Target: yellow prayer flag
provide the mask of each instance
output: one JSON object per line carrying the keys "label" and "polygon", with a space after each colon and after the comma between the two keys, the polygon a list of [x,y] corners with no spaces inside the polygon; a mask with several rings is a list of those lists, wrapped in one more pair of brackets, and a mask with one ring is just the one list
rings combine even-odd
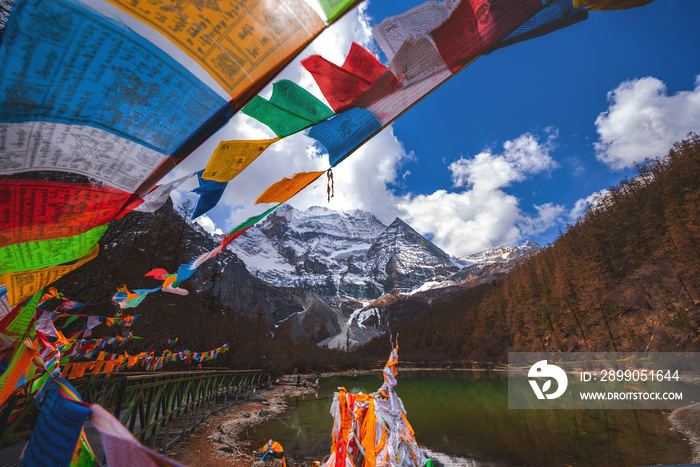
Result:
{"label": "yellow prayer flag", "polygon": [[9,272],[0,276],[0,284],[4,284],[7,286],[8,306],[12,307],[26,299],[40,289],[43,288],[57,280],[61,277],[96,257],[100,248],[96,244],[93,249],[87,255],[70,265],[66,265],[56,266],[21,272]]}
{"label": "yellow prayer flag", "polygon": [[203,179],[212,180],[219,182],[227,182],[233,179],[249,165],[273,143],[280,139],[275,137],[274,139],[242,141],[241,140],[227,141],[222,141],[211,157],[202,176]]}
{"label": "yellow prayer flag", "polygon": [[316,36],[325,28],[325,23],[304,0],[209,0],[205,2],[185,2],[174,0],[108,0],[162,33],[197,62],[240,104],[247,102],[255,94]]}
{"label": "yellow prayer flag", "polygon": [[297,173],[291,178],[285,178],[272,185],[262,194],[257,199],[255,204],[266,203],[284,203],[323,174],[326,172],[324,171],[316,172],[303,172]]}

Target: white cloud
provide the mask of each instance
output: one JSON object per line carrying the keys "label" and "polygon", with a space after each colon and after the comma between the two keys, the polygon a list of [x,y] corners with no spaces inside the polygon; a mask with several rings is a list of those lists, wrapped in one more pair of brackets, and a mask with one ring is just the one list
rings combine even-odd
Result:
{"label": "white cloud", "polygon": [[574,222],[585,214],[585,211],[588,206],[595,208],[601,199],[605,198],[608,194],[610,190],[604,189],[598,191],[593,193],[587,197],[582,199],[577,200],[574,206],[571,210],[568,215],[570,221]]}
{"label": "white cloud", "polygon": [[195,221],[198,224],[202,227],[210,234],[220,235],[224,233],[220,228],[216,228],[214,222],[205,214],[198,217]]}
{"label": "white cloud", "polygon": [[460,192],[437,191],[431,194],[403,198],[398,206],[407,213],[407,221],[420,232],[433,234],[433,242],[452,255],[463,256],[499,245],[511,245],[523,240],[526,235],[533,235],[544,232],[555,224],[564,212],[564,207],[550,203],[535,207],[536,215],[530,216],[520,211],[518,198],[503,192],[503,188],[513,183],[525,180],[527,176],[555,169],[558,165],[549,155],[554,146],[557,131],[550,131],[545,141],[541,142],[534,135],[527,133],[511,141],[506,141],[500,154],[484,151],[469,159],[462,158],[449,165],[454,188],[466,188]]}
{"label": "white cloud", "polygon": [[696,79],[694,90],[680,92],[674,95],[668,95],[666,85],[657,78],[649,77],[623,82],[614,90],[608,93],[609,108],[598,116],[595,123],[599,134],[599,141],[595,143],[596,157],[613,170],[621,170],[630,167],[646,158],[659,158],[665,156],[673,143],[686,137],[688,132],[700,130],[700,74]]}

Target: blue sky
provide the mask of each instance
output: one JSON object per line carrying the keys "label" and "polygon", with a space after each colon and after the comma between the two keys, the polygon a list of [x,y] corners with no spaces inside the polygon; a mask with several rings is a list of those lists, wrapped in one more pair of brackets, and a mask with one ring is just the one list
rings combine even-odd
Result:
{"label": "blue sky", "polygon": [[[556,237],[558,228],[570,223],[585,199],[633,174],[632,163],[645,157],[662,155],[673,142],[692,130],[700,131],[700,56],[699,2],[692,0],[659,1],[633,10],[592,12],[587,20],[545,36],[501,49],[477,60],[423,100],[336,169],[336,197],[328,204],[325,198],[325,179],[290,201],[298,209],[318,204],[334,209],[362,209],[372,211],[386,224],[398,215],[452,255],[463,255],[501,244],[518,244],[530,239],[545,245]],[[230,184],[220,205],[199,221],[208,228],[227,230],[250,215],[263,211],[266,206],[253,207],[251,201],[273,182],[296,171],[325,169],[328,163],[306,136],[290,137],[266,153]],[[372,0],[331,27],[279,76],[301,84],[320,97],[310,77],[298,65],[299,59],[316,52],[340,64],[353,39],[378,53],[369,29],[388,16],[400,13],[422,2],[398,0]],[[222,139],[270,137],[269,129],[240,114],[180,167],[178,174],[203,167],[217,142]],[[187,196],[184,189],[173,197],[179,202]]]}

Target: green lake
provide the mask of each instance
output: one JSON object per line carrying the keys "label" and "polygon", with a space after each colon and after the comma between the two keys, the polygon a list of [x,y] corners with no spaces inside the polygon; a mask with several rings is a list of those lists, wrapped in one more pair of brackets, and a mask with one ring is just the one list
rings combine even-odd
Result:
{"label": "green lake", "polygon": [[[445,466],[507,466],[530,465],[553,466],[630,466],[690,463],[692,455],[690,445],[681,435],[671,430],[667,418],[667,411],[651,410],[508,410],[507,377],[506,372],[484,371],[401,371],[398,376],[397,393],[402,399],[419,444],[429,456]],[[250,440],[252,448],[259,449],[270,439],[280,442],[287,452],[296,456],[320,460],[330,453],[332,418],[329,413],[333,394],[341,385],[351,392],[374,392],[382,383],[381,373],[354,376],[333,377],[320,380],[321,387],[318,394],[289,401],[291,408],[281,419],[249,430],[241,438]]]}

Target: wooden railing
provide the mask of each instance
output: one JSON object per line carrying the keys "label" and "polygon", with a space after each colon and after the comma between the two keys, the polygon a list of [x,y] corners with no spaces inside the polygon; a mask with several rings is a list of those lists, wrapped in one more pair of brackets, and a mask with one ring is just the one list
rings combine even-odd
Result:
{"label": "wooden railing", "polygon": [[[71,381],[85,402],[100,405],[114,414],[143,444],[166,451],[174,443],[187,437],[209,414],[248,399],[255,388],[260,385],[262,374],[259,370],[246,371],[209,371],[96,375]],[[0,447],[28,437],[39,413],[31,399],[20,415],[10,423],[6,421],[16,402],[12,401],[0,416]]]}

